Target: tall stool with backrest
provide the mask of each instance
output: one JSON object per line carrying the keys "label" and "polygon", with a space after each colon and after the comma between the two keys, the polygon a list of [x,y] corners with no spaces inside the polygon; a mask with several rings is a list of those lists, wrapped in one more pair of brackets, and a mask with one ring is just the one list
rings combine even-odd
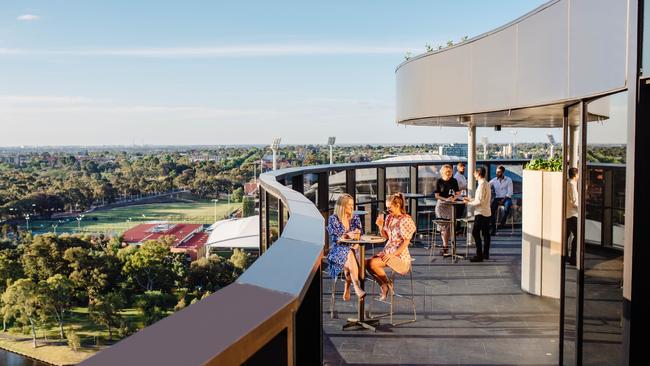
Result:
{"label": "tall stool with backrest", "polygon": [[[429,264],[435,259],[435,248],[437,247],[442,247],[442,242],[440,246],[437,245],[437,239],[439,233],[442,241],[442,235],[441,225],[451,225],[451,220],[447,219],[433,219],[433,240],[432,244],[430,248],[429,257]],[[444,259],[444,254],[443,257]]]}
{"label": "tall stool with backrest", "polygon": [[[388,301],[381,301],[389,304],[389,311],[386,313],[372,315],[372,304],[375,301],[380,301],[374,299],[369,305],[368,312],[369,318],[378,318],[389,317],[391,326],[398,326],[404,324],[415,322],[417,319],[416,307],[414,295],[413,266],[411,263],[411,267],[407,273],[403,275],[397,273],[388,267],[385,269],[390,269],[391,273],[389,277],[390,280],[393,285],[393,291],[389,291],[388,298],[387,296]],[[395,305],[397,300],[403,300],[412,304],[413,312],[413,318],[409,318],[401,321],[394,321]],[[410,284],[410,296],[398,293],[395,284],[395,276],[400,276],[404,277],[409,276]],[[373,280],[372,288],[371,292],[374,293],[376,281]],[[411,262],[415,261],[412,257]]]}

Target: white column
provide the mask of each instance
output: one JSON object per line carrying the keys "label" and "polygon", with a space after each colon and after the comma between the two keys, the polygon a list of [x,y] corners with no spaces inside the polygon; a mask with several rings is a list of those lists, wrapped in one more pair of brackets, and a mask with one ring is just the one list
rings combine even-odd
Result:
{"label": "white column", "polygon": [[476,182],[473,174],[476,167],[476,126],[472,124],[473,125],[468,126],[468,157],[467,172],[466,170],[468,181],[468,195],[473,196]]}

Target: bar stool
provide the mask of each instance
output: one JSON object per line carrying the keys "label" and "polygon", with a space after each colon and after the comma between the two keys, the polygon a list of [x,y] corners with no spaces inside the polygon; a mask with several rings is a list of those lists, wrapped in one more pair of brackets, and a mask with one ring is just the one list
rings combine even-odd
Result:
{"label": "bar stool", "polygon": [[[393,291],[389,291],[389,301],[382,301],[390,304],[389,311],[390,312],[372,315],[372,304],[376,301],[380,301],[373,299],[373,301],[369,303],[368,312],[368,317],[376,319],[386,317],[390,317],[390,324],[393,326],[397,326],[409,323],[415,322],[417,319],[416,307],[414,295],[413,270],[413,266],[412,263],[416,260],[411,257],[411,267],[407,273],[403,275],[397,273],[391,269],[391,274],[389,278],[393,286]],[[395,322],[394,319],[394,315],[395,305],[397,300],[403,300],[412,304],[413,310],[413,318],[409,318],[401,321]],[[410,282],[410,296],[399,294],[395,287],[395,275],[399,276],[409,276]],[[376,282],[373,277],[373,282],[371,292],[374,293],[374,289]],[[386,268],[389,269],[388,265]]]}
{"label": "bar stool", "polygon": [[466,217],[458,219],[457,221],[465,224],[464,231],[466,239],[466,258],[470,257],[469,256],[469,250],[470,244],[473,244],[473,239],[471,235],[470,226],[471,225],[472,229],[475,221],[475,220],[474,216],[468,216],[470,217]]}
{"label": "bar stool", "polygon": [[[432,238],[431,237],[431,215],[436,213],[435,212],[434,210],[425,210],[421,211],[418,211],[418,218],[420,214],[425,215],[427,215],[427,220],[426,237],[426,241],[427,245],[431,245]],[[418,231],[415,233],[421,235],[422,231]]]}
{"label": "bar stool", "polygon": [[333,319],[335,318],[334,314],[334,310],[336,301],[335,297],[336,295],[336,284],[340,277],[341,281],[345,281],[345,277],[344,272],[342,269],[338,276],[332,279],[331,295],[330,308],[330,318]]}
{"label": "bar stool", "polygon": [[429,264],[435,259],[435,249],[437,245],[437,241],[438,233],[440,233],[442,241],[442,237],[441,226],[444,225],[451,225],[451,220],[447,219],[434,219],[433,222],[433,241],[430,248],[429,257]]}

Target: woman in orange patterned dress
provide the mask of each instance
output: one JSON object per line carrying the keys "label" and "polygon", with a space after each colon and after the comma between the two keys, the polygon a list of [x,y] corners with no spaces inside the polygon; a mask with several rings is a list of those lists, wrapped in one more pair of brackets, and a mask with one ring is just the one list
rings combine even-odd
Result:
{"label": "woman in orange patterned dress", "polygon": [[369,271],[381,286],[380,301],[386,298],[389,288],[392,292],[392,284],[386,275],[384,268],[388,266],[394,271],[400,274],[406,274],[411,268],[411,257],[408,248],[412,237],[416,230],[415,224],[410,215],[406,212],[404,196],[399,192],[388,197],[387,201],[389,214],[385,219],[383,213],[375,220],[381,234],[387,241],[383,250],[369,259],[366,264]]}

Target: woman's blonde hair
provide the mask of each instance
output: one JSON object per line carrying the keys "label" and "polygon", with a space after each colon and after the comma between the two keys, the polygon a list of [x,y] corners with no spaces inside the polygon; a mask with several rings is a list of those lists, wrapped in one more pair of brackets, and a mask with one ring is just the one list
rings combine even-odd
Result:
{"label": "woman's blonde hair", "polygon": [[387,202],[393,202],[399,205],[399,208],[400,214],[406,214],[407,212],[405,206],[405,200],[403,194],[399,192],[392,194],[388,197]]}
{"label": "woman's blonde hair", "polygon": [[341,194],[343,195],[339,196],[336,202],[334,209],[334,214],[340,219],[342,219],[345,213],[345,206],[347,202],[353,200],[352,196],[348,194]]}

